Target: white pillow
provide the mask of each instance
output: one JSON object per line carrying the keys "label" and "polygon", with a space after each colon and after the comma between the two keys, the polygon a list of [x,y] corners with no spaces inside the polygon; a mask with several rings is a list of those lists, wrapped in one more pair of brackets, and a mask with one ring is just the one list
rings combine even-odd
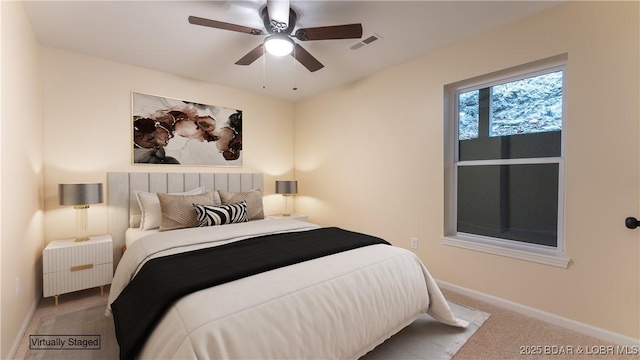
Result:
{"label": "white pillow", "polygon": [[141,220],[141,214],[136,214],[138,215],[130,215],[130,222],[129,227],[132,228],[140,228]]}
{"label": "white pillow", "polygon": [[[140,229],[143,230],[149,230],[159,228],[162,220],[162,214],[159,200],[156,193],[152,193],[139,191],[135,192],[141,212]],[[204,186],[180,193],[169,193],[172,195],[195,195],[202,194],[207,191]],[[214,200],[220,201],[216,191],[215,193]]]}

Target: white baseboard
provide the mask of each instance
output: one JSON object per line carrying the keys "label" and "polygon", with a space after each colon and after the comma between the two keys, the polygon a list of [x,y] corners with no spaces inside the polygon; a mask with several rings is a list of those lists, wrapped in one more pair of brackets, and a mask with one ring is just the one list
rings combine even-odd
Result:
{"label": "white baseboard", "polygon": [[25,334],[35,313],[39,303],[39,301],[35,301],[32,305],[27,316],[24,321],[17,336],[14,340],[13,344],[8,354],[8,359],[15,359],[16,353]]}
{"label": "white baseboard", "polygon": [[637,339],[570,319],[540,310],[507,300],[456,285],[442,281],[436,280],[440,288],[446,290],[460,294],[531,317],[540,320],[580,333],[590,336],[615,344],[625,346],[640,346],[640,339]]}

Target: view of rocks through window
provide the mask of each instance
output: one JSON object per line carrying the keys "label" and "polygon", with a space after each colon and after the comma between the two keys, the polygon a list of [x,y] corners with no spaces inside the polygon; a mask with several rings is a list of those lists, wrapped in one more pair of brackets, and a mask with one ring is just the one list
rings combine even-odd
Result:
{"label": "view of rocks through window", "polygon": [[[489,136],[501,136],[562,130],[562,71],[555,72],[498,85],[491,87],[491,101],[490,132]],[[459,94],[459,140],[478,138],[479,106],[479,89]]]}

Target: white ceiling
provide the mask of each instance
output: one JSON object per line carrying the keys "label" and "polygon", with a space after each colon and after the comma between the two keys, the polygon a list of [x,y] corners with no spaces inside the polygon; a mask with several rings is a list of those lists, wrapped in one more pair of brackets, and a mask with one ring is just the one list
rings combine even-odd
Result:
{"label": "white ceiling", "polygon": [[356,51],[349,48],[359,40],[296,41],[326,66],[313,74],[291,57],[277,58],[267,55],[247,67],[233,64],[261,42],[264,37],[192,25],[187,20],[189,15],[263,29],[259,11],[265,4],[264,0],[245,1],[25,1],[24,6],[38,39],[42,44],[142,67],[294,101],[302,99],[366,76],[386,68],[433,51],[460,40],[561,4],[556,1],[292,1],[291,6],[298,14],[297,28],[360,23],[363,27],[363,39],[374,33],[383,38]]}

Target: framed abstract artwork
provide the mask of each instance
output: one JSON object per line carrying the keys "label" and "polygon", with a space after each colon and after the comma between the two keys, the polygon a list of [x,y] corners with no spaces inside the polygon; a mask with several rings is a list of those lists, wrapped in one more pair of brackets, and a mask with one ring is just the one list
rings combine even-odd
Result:
{"label": "framed abstract artwork", "polygon": [[133,164],[140,164],[232,166],[242,166],[242,111],[218,106],[202,104],[194,102],[132,92]]}

